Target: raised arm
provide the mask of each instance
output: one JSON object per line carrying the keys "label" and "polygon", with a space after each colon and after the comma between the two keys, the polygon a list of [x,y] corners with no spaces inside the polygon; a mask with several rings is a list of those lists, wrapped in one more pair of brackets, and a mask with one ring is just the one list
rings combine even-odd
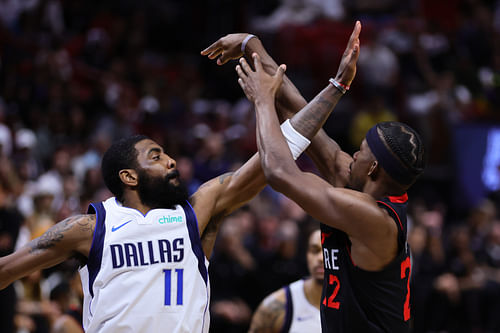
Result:
{"label": "raised arm", "polygon": [[[279,126],[279,122],[275,110],[274,97],[283,77],[284,66],[280,66],[272,77],[263,70],[258,54],[253,54],[255,72],[248,65],[243,58],[241,67],[238,67],[239,83],[247,96],[255,104],[257,124],[257,140],[262,167],[268,183],[276,190],[286,195],[296,202],[308,213],[317,220],[346,232],[357,249],[361,247],[372,255],[363,255],[360,260],[355,261],[363,268],[377,269],[388,263],[386,258],[391,258],[395,248],[384,243],[387,236],[396,233],[395,225],[387,213],[378,208],[376,201],[368,194],[341,188],[336,188],[314,174],[302,172],[293,160]],[[311,108],[309,115],[324,122],[329,114],[320,108]],[[358,47],[359,40],[355,40],[354,48]],[[300,116],[303,110],[294,117]]]}
{"label": "raised arm", "polygon": [[[202,240],[202,245],[206,256],[210,258],[220,224],[224,217],[250,200],[266,185],[266,180],[262,172],[260,158],[257,153],[239,169],[233,173],[225,174],[202,185],[198,191],[190,198],[198,219],[199,229]],[[301,135],[311,140],[324,123],[342,95],[341,91],[330,84],[304,108],[291,118],[291,122]],[[314,141],[316,154],[311,154],[319,168],[328,178],[331,183],[343,187],[347,178],[348,167],[351,158],[339,149],[337,144],[325,135]],[[202,54],[214,59],[220,56],[217,62],[220,66],[229,60],[242,55],[241,44],[247,34],[234,34],[222,38],[203,51]],[[359,35],[361,26],[358,21],[349,41],[336,77],[349,85],[355,76],[359,47]],[[276,65],[257,39],[252,38],[247,43],[248,49],[259,48],[266,56],[266,62],[263,67],[272,68]],[[296,101],[297,105],[303,106],[305,102],[291,82],[290,80],[285,94]],[[339,169],[343,171],[341,177],[337,177]],[[278,85],[276,89],[280,90],[282,85]]]}
{"label": "raised arm", "polygon": [[[250,34],[230,34],[220,39],[201,52],[211,59],[217,59],[217,64],[222,65],[232,59],[236,59],[243,56],[251,60],[251,54],[255,53],[259,54],[263,68],[268,74],[272,75],[276,72],[278,65],[267,52],[259,39],[255,37],[249,38]],[[347,166],[351,160],[350,156],[342,151],[336,142],[320,129],[311,141],[310,145],[306,152],[314,162],[323,176],[332,184],[336,186],[345,186],[347,174]],[[283,83],[278,90],[276,96],[276,107],[281,120],[292,118],[296,113],[306,106],[307,102],[285,74]],[[358,21],[349,40],[335,79],[343,85],[350,86],[356,72],[356,64],[358,52],[352,53],[353,42],[359,35],[361,26]],[[327,107],[333,109],[341,97],[341,93],[335,92],[323,100],[322,107]],[[316,107],[316,103],[311,103],[308,107]],[[298,125],[295,120],[291,122],[294,127]]]}
{"label": "raised arm", "polygon": [[14,253],[0,258],[0,289],[5,288],[14,281],[26,276],[35,271],[54,266],[78,254],[87,257],[90,250],[95,224],[95,215],[80,215],[65,219],[52,227],[41,236],[31,241],[25,246]]}

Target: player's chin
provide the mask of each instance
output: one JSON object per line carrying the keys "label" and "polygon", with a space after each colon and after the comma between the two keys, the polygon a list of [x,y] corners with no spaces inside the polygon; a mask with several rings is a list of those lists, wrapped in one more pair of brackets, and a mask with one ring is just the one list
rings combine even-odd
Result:
{"label": "player's chin", "polygon": [[169,181],[172,185],[177,186],[181,185],[180,184],[179,178],[177,177],[169,179]]}
{"label": "player's chin", "polygon": [[316,282],[317,283],[321,285],[322,285],[324,280],[324,276],[323,275],[319,276],[314,275],[313,278]]}
{"label": "player's chin", "polygon": [[324,269],[323,267],[319,267],[319,268],[314,269],[313,275],[315,279],[320,279],[322,280],[324,276]]}

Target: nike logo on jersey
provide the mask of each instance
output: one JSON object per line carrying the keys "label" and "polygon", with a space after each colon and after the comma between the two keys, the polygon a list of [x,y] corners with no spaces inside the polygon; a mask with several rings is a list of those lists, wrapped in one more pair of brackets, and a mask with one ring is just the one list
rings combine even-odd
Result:
{"label": "nike logo on jersey", "polygon": [[126,225],[131,222],[132,222],[132,220],[128,220],[130,221],[127,221],[122,224],[117,226],[113,226],[111,230],[113,232],[114,232]]}

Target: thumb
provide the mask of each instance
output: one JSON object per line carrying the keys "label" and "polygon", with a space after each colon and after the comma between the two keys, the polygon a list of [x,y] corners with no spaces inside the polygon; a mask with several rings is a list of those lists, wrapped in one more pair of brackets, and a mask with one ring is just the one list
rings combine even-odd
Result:
{"label": "thumb", "polygon": [[227,57],[225,53],[222,53],[220,57],[217,60],[217,64],[219,65],[223,65],[229,61],[230,59],[231,58]]}
{"label": "thumb", "polygon": [[253,53],[252,56],[254,60],[254,67],[256,72],[259,71],[263,71],[262,65],[260,60],[260,56],[256,53]]}
{"label": "thumb", "polygon": [[217,65],[223,65],[227,62],[232,59],[230,55],[226,52],[222,52],[219,58],[217,58]]}
{"label": "thumb", "polygon": [[286,70],[286,66],[285,64],[281,64],[277,69],[275,75],[275,76],[281,80],[283,77]]}

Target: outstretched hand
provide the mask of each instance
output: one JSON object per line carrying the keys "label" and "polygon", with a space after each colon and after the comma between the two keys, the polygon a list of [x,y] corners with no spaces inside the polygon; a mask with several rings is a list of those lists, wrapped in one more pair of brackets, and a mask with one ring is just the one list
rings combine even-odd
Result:
{"label": "outstretched hand", "polygon": [[208,58],[212,60],[218,57],[217,62],[218,65],[222,65],[226,63],[230,60],[240,58],[243,54],[241,50],[241,45],[243,41],[249,34],[245,33],[236,33],[234,34],[229,34],[221,38],[205,49],[206,50],[201,51],[201,55],[208,56]]}
{"label": "outstretched hand", "polygon": [[280,65],[273,76],[267,74],[263,68],[258,54],[254,53],[252,55],[255,71],[252,70],[244,57],[239,59],[240,64],[235,67],[239,77],[238,82],[248,99],[252,102],[256,103],[256,102],[268,99],[274,103],[274,99],[277,91],[281,85],[283,80],[283,76],[286,70],[286,65]]}
{"label": "outstretched hand", "polygon": [[346,48],[344,52],[336,75],[335,80],[349,87],[354,78],[356,73],[356,65],[359,55],[360,45],[359,36],[361,29],[361,23],[357,20],[354,29],[351,35]]}

